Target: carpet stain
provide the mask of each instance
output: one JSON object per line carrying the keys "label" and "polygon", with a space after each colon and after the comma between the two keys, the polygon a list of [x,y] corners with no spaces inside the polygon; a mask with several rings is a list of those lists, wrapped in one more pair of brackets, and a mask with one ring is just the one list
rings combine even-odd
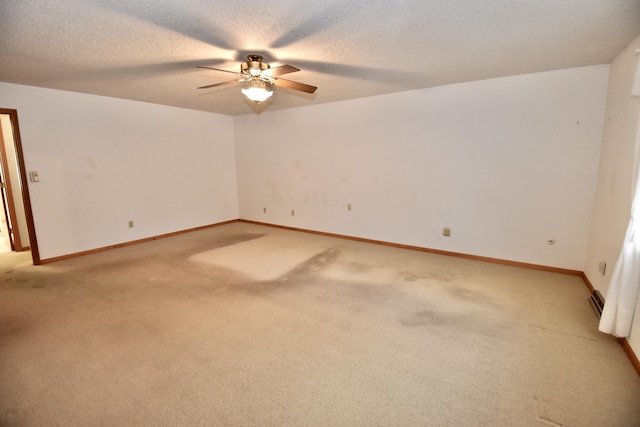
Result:
{"label": "carpet stain", "polygon": [[403,280],[406,282],[415,282],[417,279],[418,281],[418,276],[417,276],[413,274],[405,274]]}
{"label": "carpet stain", "polygon": [[233,245],[250,241],[266,236],[268,233],[237,233],[239,234],[234,234],[205,239],[196,246],[180,252],[180,256],[184,258],[188,258],[193,255],[209,250]]}
{"label": "carpet stain", "polygon": [[423,310],[417,312],[406,318],[398,320],[402,325],[411,327],[430,326],[440,326],[446,323],[443,315],[432,310]]}
{"label": "carpet stain", "polygon": [[350,273],[357,273],[355,274],[368,272],[371,270],[371,266],[358,262],[349,262],[346,267],[346,270]]}
{"label": "carpet stain", "polygon": [[0,319],[0,342],[4,342],[7,340],[16,338],[22,336],[29,327],[25,321],[15,316],[6,316]]}
{"label": "carpet stain", "polygon": [[282,279],[288,279],[288,280],[308,275],[311,273],[315,274],[326,266],[336,261],[342,251],[334,248],[329,248],[313,257],[289,271]]}
{"label": "carpet stain", "polygon": [[229,290],[239,291],[253,295],[262,295],[266,296],[276,292],[288,291],[305,287],[313,286],[313,281],[308,279],[318,274],[318,272],[336,260],[340,254],[340,250],[333,248],[329,248],[316,255],[304,262],[292,268],[285,274],[273,280],[255,281],[246,281],[227,288]]}
{"label": "carpet stain", "polygon": [[499,304],[492,298],[484,294],[477,291],[462,287],[458,286],[448,286],[444,289],[451,295],[457,299],[462,301],[467,302],[474,304],[480,304],[493,307],[497,307]]}
{"label": "carpet stain", "polygon": [[446,283],[449,283],[455,280],[455,277],[449,275],[445,275],[433,273],[429,273],[422,276],[421,277],[422,279],[429,280]]}
{"label": "carpet stain", "polygon": [[[166,247],[161,253],[150,253],[145,250],[146,246],[153,245],[156,241],[145,242],[137,245],[119,248],[126,256],[115,258],[115,253],[111,252],[99,253],[88,255],[79,259],[64,260],[56,263],[59,267],[76,269],[76,266],[83,265],[75,271],[93,271],[98,270],[100,274],[111,274],[119,275],[124,268],[128,271],[141,269],[143,265],[157,264],[160,269],[171,269],[184,266],[182,259],[188,258],[196,254],[257,239],[267,235],[266,233],[239,233],[227,235],[217,236],[203,238],[195,240],[188,246],[180,245],[180,239],[188,239],[189,236],[181,235],[173,236],[177,241],[174,245]],[[157,244],[163,244],[167,242],[163,239],[158,239]],[[94,258],[96,262],[92,262]]]}

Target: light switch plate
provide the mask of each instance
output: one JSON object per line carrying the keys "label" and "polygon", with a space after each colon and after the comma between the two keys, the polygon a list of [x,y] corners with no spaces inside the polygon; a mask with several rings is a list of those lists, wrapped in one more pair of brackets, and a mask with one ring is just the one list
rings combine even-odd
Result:
{"label": "light switch plate", "polygon": [[606,272],[607,263],[605,261],[601,261],[599,265],[599,272],[604,276]]}

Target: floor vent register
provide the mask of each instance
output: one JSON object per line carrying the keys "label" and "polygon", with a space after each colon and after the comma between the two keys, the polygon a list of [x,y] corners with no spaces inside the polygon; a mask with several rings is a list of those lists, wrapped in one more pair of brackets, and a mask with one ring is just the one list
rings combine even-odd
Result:
{"label": "floor vent register", "polygon": [[589,301],[597,317],[600,318],[601,316],[604,305],[604,299],[601,294],[598,290],[594,290],[592,294],[589,299]]}

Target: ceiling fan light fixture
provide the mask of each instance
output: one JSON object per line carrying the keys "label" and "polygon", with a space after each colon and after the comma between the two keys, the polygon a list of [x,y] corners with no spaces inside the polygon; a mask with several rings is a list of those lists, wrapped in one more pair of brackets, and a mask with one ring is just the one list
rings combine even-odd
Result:
{"label": "ceiling fan light fixture", "polygon": [[235,80],[230,80],[198,87],[198,89],[207,89],[232,84],[243,83],[245,87],[241,89],[241,93],[257,105],[271,97],[273,93],[269,85],[279,86],[294,90],[312,94],[316,91],[317,87],[281,78],[280,76],[299,71],[299,69],[290,65],[280,65],[272,69],[268,63],[263,62],[263,57],[259,55],[248,55],[247,61],[240,63],[240,73],[206,66],[198,66],[198,68],[203,68],[221,72],[230,73],[236,76]]}
{"label": "ceiling fan light fixture", "polygon": [[269,98],[273,93],[272,91],[267,89],[266,84],[262,81],[258,79],[252,79],[249,87],[241,89],[241,92],[250,100],[256,103],[262,102]]}

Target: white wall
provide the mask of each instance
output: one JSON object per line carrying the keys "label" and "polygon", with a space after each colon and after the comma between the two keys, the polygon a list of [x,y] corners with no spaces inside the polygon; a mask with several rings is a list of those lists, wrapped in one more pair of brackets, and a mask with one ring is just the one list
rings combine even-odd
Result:
{"label": "white wall", "polygon": [[[640,56],[635,54],[635,50],[640,49],[640,36],[615,58],[610,67],[609,88],[606,106],[606,116],[600,160],[599,172],[588,251],[585,268],[585,273],[594,287],[606,295],[612,272],[622,245],[631,210],[634,160],[638,162],[637,132],[640,125],[640,98],[630,96],[636,67]],[[636,313],[629,342],[636,354],[640,354],[640,303],[636,309]],[[598,271],[598,264],[602,261],[607,261],[608,267],[604,277]]]}
{"label": "white wall", "polygon": [[[28,183],[30,192],[40,256],[45,259],[238,218],[233,141],[233,122],[231,117],[196,111],[97,96],[0,83],[0,107],[17,109],[27,171],[39,171],[40,183]],[[134,228],[128,228],[128,220],[134,220]]]}
{"label": "white wall", "polygon": [[[474,82],[328,104],[235,117],[235,134],[240,216],[245,219],[489,257],[583,271],[598,164],[609,66],[603,65]],[[442,227],[451,227],[452,235],[448,238],[442,236]],[[554,239],[557,244],[549,246],[547,240]]]}

